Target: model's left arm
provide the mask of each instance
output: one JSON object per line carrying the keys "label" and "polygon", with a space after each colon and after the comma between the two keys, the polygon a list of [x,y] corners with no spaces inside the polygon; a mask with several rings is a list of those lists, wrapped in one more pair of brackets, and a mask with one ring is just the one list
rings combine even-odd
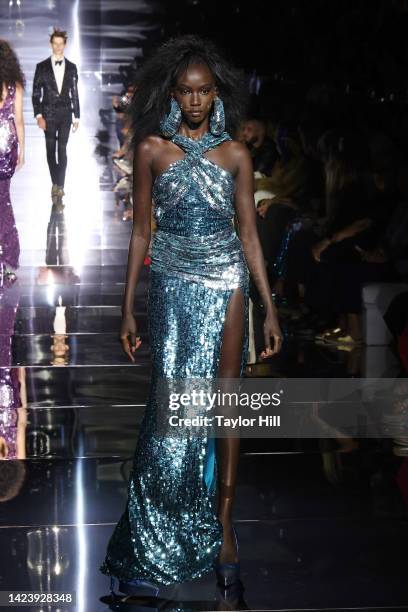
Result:
{"label": "model's left arm", "polygon": [[71,94],[73,109],[74,119],[74,123],[78,124],[80,117],[80,107],[78,89],[78,73],[76,65],[74,65],[74,70],[72,78],[71,90]]}
{"label": "model's left arm", "polygon": [[[235,204],[240,237],[249,271],[261,296],[266,313],[264,325],[265,349],[261,354],[262,359],[278,352],[281,348],[282,336],[278,321],[277,312],[272,300],[271,290],[268,279],[263,255],[256,227],[256,215],[253,190],[253,170],[251,157],[245,146],[237,142],[232,143],[234,157],[236,164],[236,187]],[[271,336],[274,340],[274,344],[271,348]]]}
{"label": "model's left arm", "polygon": [[24,165],[25,151],[25,129],[23,113],[23,88],[21,84],[16,84],[15,105],[15,123],[19,149],[18,152],[18,156],[17,169],[19,169]]}

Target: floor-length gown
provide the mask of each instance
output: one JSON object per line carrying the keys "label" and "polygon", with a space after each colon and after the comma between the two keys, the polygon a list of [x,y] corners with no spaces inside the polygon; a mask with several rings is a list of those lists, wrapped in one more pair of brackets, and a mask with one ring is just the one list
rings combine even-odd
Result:
{"label": "floor-length gown", "polygon": [[101,571],[125,581],[140,578],[163,584],[179,583],[199,577],[211,570],[222,543],[222,527],[215,512],[217,465],[215,458],[215,441],[203,427],[202,435],[178,438],[157,435],[157,388],[159,379],[213,379],[217,377],[224,324],[226,320],[228,303],[235,289],[241,288],[244,300],[244,336],[241,360],[241,376],[245,367],[248,343],[247,327],[248,309],[248,270],[241,243],[233,225],[235,184],[233,175],[206,157],[205,153],[231,137],[225,132],[219,137],[208,132],[198,141],[176,134],[171,140],[185,152],[185,158],[174,162],[156,178],[153,188],[154,214],[158,226],[153,241],[148,304],[149,330],[152,355],[152,377],[149,397],[134,458],[129,484],[126,508],[112,535]]}
{"label": "floor-length gown", "polygon": [[15,108],[15,102],[16,86],[9,86],[7,89],[7,96],[3,101],[3,105],[0,109],[0,264],[10,266],[14,269],[18,267],[20,250],[18,234],[10,199],[10,181],[15,171],[18,157],[18,143],[14,118]]}

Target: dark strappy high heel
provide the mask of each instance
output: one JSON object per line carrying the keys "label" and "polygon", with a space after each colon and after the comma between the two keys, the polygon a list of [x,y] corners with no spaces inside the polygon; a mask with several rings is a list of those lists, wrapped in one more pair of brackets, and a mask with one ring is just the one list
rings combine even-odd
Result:
{"label": "dark strappy high heel", "polygon": [[[241,585],[240,576],[240,562],[230,563],[219,563],[218,561],[214,564],[217,580],[219,586],[225,589],[228,589],[234,585]],[[233,532],[235,540],[237,555],[239,551],[238,540],[236,532],[235,527],[232,527]]]}
{"label": "dark strappy high heel", "polygon": [[[128,582],[118,580],[118,591],[122,594],[129,596],[148,598],[157,598],[159,595],[160,588],[156,585],[146,580],[140,579],[136,579]],[[111,576],[110,588],[111,594],[113,598],[119,598],[115,590],[115,577]]]}
{"label": "dark strappy high heel", "polygon": [[216,597],[217,604],[216,610],[247,610],[249,609],[244,599],[244,588],[242,582],[239,580],[227,588],[217,586]]}

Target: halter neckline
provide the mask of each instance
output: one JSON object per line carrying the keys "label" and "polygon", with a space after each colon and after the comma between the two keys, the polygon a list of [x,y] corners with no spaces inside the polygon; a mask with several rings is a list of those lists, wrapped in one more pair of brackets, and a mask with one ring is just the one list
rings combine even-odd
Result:
{"label": "halter neckline", "polygon": [[200,142],[201,141],[210,134],[212,135],[210,131],[207,131],[199,138],[198,139],[178,133],[175,134],[175,136],[196,142]]}
{"label": "halter neckline", "polygon": [[217,146],[223,142],[228,140],[232,140],[231,136],[225,131],[221,134],[217,136],[213,135],[209,130],[199,139],[194,139],[190,137],[179,134],[175,134],[170,140],[182,148],[186,153],[193,154],[202,154],[206,151]]}

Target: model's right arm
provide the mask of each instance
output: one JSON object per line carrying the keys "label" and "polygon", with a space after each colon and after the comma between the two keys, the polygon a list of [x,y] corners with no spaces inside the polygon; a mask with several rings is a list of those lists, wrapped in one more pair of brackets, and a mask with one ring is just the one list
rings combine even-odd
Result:
{"label": "model's right arm", "polygon": [[133,226],[129,248],[125,292],[122,305],[122,320],[121,337],[123,349],[134,362],[133,353],[136,349],[136,323],[133,316],[134,295],[142,266],[149,247],[151,235],[152,174],[151,164],[153,156],[151,143],[147,139],[136,147],[134,154],[133,171]]}
{"label": "model's right arm", "polygon": [[32,102],[34,111],[34,115],[36,118],[40,115],[42,115],[42,88],[41,71],[38,64],[37,64],[34,77],[33,85],[32,98]]}

